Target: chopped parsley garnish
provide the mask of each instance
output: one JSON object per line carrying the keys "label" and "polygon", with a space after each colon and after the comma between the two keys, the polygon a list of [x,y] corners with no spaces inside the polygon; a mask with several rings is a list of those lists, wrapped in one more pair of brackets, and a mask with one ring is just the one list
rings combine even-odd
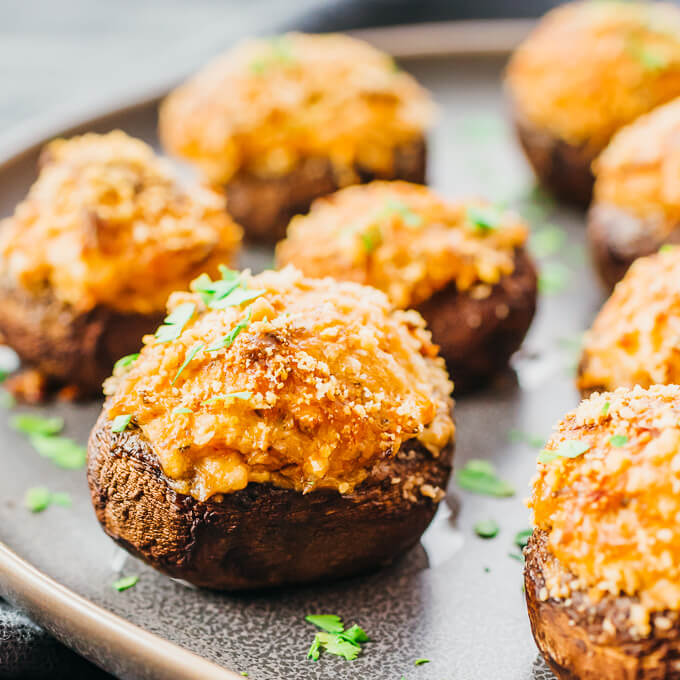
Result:
{"label": "chopped parsley garnish", "polygon": [[380,229],[377,225],[373,225],[360,234],[361,242],[365,252],[369,254],[373,253],[382,243],[382,233]]}
{"label": "chopped parsley garnish", "polygon": [[674,251],[676,247],[676,245],[672,244],[663,244],[659,249],[658,253],[665,253]]}
{"label": "chopped parsley garnish", "polygon": [[518,561],[524,563],[524,557],[522,553],[508,553],[509,557]]}
{"label": "chopped parsley garnish", "polygon": [[193,413],[192,409],[185,407],[176,407],[172,410],[171,414],[174,415],[184,414]]}
{"label": "chopped parsley garnish", "polygon": [[307,615],[305,620],[322,629],[323,632],[316,633],[315,637],[308,651],[307,657],[314,661],[319,659],[322,650],[334,655],[340,656],[348,660],[354,660],[361,651],[361,644],[369,641],[368,636],[362,628],[355,624],[345,631],[341,618],[336,615]]}
{"label": "chopped parsley garnish", "polygon": [[545,437],[538,435],[534,435],[527,433],[525,433],[517,429],[511,429],[508,434],[509,440],[513,443],[524,443],[533,448],[542,448],[545,442]]}
{"label": "chopped parsley garnish", "polygon": [[51,435],[58,434],[63,429],[64,425],[63,418],[57,416],[46,418],[32,414],[24,413],[14,415],[10,420],[10,426],[14,429],[25,434],[31,435],[32,434]]}
{"label": "chopped parsley garnish", "polygon": [[416,666],[420,666],[425,664],[430,663],[430,660],[425,658],[419,658],[414,661],[414,665]]}
{"label": "chopped parsley garnish", "polygon": [[30,442],[37,451],[39,455],[48,459],[59,467],[67,469],[78,469],[84,467],[86,460],[86,448],[67,437],[53,436],[38,434],[33,434],[29,436]]}
{"label": "chopped parsley garnish", "polygon": [[189,302],[180,305],[174,309],[172,313],[165,317],[163,324],[157,330],[155,334],[156,339],[160,342],[169,342],[178,338],[181,334],[186,324],[191,319],[196,309],[196,304]]}
{"label": "chopped parsley garnish", "polygon": [[486,539],[493,538],[499,534],[499,526],[497,522],[493,520],[481,520],[475,524],[474,529],[475,533],[480,537]]}
{"label": "chopped parsley garnish", "polygon": [[560,252],[567,240],[566,233],[563,229],[555,225],[550,224],[533,232],[530,238],[530,246],[531,250],[536,257],[542,258],[554,255]]}
{"label": "chopped parsley garnish", "polygon": [[223,309],[234,306],[239,306],[245,303],[253,300],[267,292],[264,290],[249,290],[243,287],[234,289],[230,294],[222,298],[213,300],[209,306],[212,309]]}
{"label": "chopped parsley garnish", "polygon": [[306,621],[316,626],[325,632],[334,633],[338,633],[343,632],[344,626],[340,617],[336,615],[308,615],[304,617]]}
{"label": "chopped parsley garnish", "polygon": [[51,493],[46,487],[34,487],[28,489],[24,497],[24,504],[27,509],[34,513],[38,513],[43,511],[53,504],[62,507],[70,507],[71,503],[71,498],[67,493],[61,492]]}
{"label": "chopped parsley garnish", "polygon": [[262,75],[271,67],[276,64],[281,65],[293,64],[295,61],[292,50],[292,44],[290,40],[287,36],[277,36],[269,40],[269,53],[255,59],[250,63],[249,68],[255,75]]}
{"label": "chopped parsley garnish", "polygon": [[170,385],[174,385],[180,375],[187,366],[193,359],[196,355],[204,349],[205,345],[202,343],[195,343],[189,350],[186,355],[185,359],[183,363],[180,367]]}
{"label": "chopped parsley garnish", "polygon": [[514,487],[507,482],[499,478],[496,473],[495,468],[489,461],[473,459],[469,461],[457,472],[456,477],[458,484],[465,490],[480,494],[498,497],[504,497],[513,496],[515,492]]}
{"label": "chopped parsley garnish", "polygon": [[617,434],[610,437],[609,442],[612,446],[617,447],[621,447],[628,443],[629,440],[627,436],[619,434]]}
{"label": "chopped parsley garnish", "polygon": [[114,372],[117,370],[121,370],[127,368],[133,364],[139,357],[139,353],[134,353],[122,357],[115,363],[113,368]]}
{"label": "chopped parsley garnish", "polygon": [[514,538],[514,543],[521,549],[527,546],[528,541],[534,531],[530,528],[528,529],[522,530],[517,533]]}
{"label": "chopped parsley garnish", "polygon": [[228,334],[217,341],[207,348],[205,350],[209,352],[218,351],[224,348],[229,348],[233,343],[239,334],[249,325],[252,314],[252,309],[248,309],[248,314],[245,319],[237,324]]}
{"label": "chopped parsley garnish", "polygon": [[392,198],[386,200],[384,211],[381,216],[387,216],[393,214],[397,214],[401,216],[405,225],[412,228],[417,228],[422,226],[423,220],[422,216],[416,213],[405,203],[399,200]]}
{"label": "chopped parsley garnish", "polygon": [[636,37],[632,37],[628,43],[628,51],[647,71],[659,71],[667,68],[669,63],[666,56],[644,44]]}
{"label": "chopped parsley garnish", "polygon": [[471,224],[475,231],[484,233],[497,229],[501,223],[502,215],[500,210],[492,206],[480,207],[471,207],[467,207],[466,216],[467,221]]}
{"label": "chopped parsley garnish", "polygon": [[44,511],[50,505],[50,493],[48,489],[44,487],[34,487],[27,490],[24,499],[24,504],[31,512],[36,513]]}
{"label": "chopped parsley garnish", "polygon": [[126,430],[132,418],[132,414],[124,414],[117,416],[113,419],[111,428],[112,432],[116,433],[120,433]]}
{"label": "chopped parsley garnish", "polygon": [[119,592],[124,591],[133,587],[138,583],[139,577],[135,575],[125,576],[118,579],[112,583],[112,587]]}
{"label": "chopped parsley garnish", "polygon": [[603,406],[601,410],[600,415],[605,416],[608,414],[610,407],[610,403],[608,400]]}
{"label": "chopped parsley garnish", "polygon": [[546,294],[553,294],[561,292],[567,287],[570,277],[570,271],[562,262],[551,262],[544,265],[541,270],[539,275],[538,286],[539,292]]}
{"label": "chopped parsley garnish", "polygon": [[548,463],[559,457],[568,458],[575,458],[581,455],[590,449],[590,443],[579,440],[566,440],[559,443],[557,450],[551,450],[545,449],[541,451],[538,457],[538,461],[544,463]]}
{"label": "chopped parsley garnish", "polygon": [[220,401],[231,399],[249,399],[253,394],[249,391],[242,391],[240,392],[236,392],[228,393],[217,395],[202,402],[202,404],[206,405],[214,403]]}

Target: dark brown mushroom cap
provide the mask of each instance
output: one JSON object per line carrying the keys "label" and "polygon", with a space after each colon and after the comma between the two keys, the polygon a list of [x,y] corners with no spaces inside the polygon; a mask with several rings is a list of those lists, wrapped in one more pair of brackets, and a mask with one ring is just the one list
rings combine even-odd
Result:
{"label": "dark brown mushroom cap", "polygon": [[304,494],[266,484],[251,483],[243,490],[202,501],[174,492],[159,465],[156,455],[138,428],[115,434],[104,410],[93,430],[88,444],[88,480],[96,514],[106,533],[130,552],[167,574],[202,587],[230,590],[250,589],[341,578],[387,564],[417,542],[433,517],[450,475],[453,443],[449,443],[436,458],[415,440],[406,441],[395,456],[376,462],[364,482],[347,495],[328,488]]}
{"label": "dark brown mushroom cap", "polygon": [[560,680],[600,680],[604,678],[620,678],[624,680],[655,680],[680,678],[680,616],[678,612],[668,611],[653,614],[651,618],[652,629],[649,636],[639,637],[631,631],[637,598],[606,596],[594,603],[585,590],[572,590],[568,599],[558,600],[547,596],[546,573],[560,572],[566,581],[572,578],[548,551],[546,533],[535,529],[525,551],[525,594],[532,630],[537,646],[552,669]]}

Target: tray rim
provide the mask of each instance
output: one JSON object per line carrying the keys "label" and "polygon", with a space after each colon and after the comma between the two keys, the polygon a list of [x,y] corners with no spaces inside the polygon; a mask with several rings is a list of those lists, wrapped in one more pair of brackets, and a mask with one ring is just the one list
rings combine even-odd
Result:
{"label": "tray rim", "polygon": [[[243,680],[239,673],[216,664],[185,648],[128,621],[71,590],[35,567],[0,541],[0,595],[15,607],[28,613],[30,617],[61,642],[108,672],[124,671],[126,677],[141,677],[135,672],[140,654],[153,660],[152,676],[169,680]],[[537,22],[533,19],[480,19],[400,25],[345,31],[350,35],[363,39],[399,59],[410,61],[436,58],[501,57],[510,53]],[[100,98],[93,102],[80,100],[42,115],[31,117],[0,134],[0,173],[25,156],[34,153],[52,138],[77,134],[81,129],[104,124],[108,118],[119,117],[154,105],[190,73],[176,73],[162,81],[141,80],[125,92]],[[98,646],[119,647],[118,668],[114,669],[107,659],[95,658],[91,645],[77,643],[81,640],[85,642],[98,641]]]}

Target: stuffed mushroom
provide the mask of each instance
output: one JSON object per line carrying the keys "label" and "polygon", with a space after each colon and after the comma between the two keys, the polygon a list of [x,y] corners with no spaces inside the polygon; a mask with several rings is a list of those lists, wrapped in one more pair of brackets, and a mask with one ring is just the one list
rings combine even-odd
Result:
{"label": "stuffed mushroom", "polygon": [[185,286],[203,270],[216,276],[219,263],[231,261],[238,249],[242,230],[226,215],[223,197],[205,188],[182,189],[169,169],[146,144],[117,131],[104,135],[91,134],[50,143],[41,155],[39,177],[12,216],[3,221],[0,228],[0,332],[25,362],[35,367],[52,382],[74,384],[81,396],[98,394],[116,359],[137,350],[142,336],[152,330],[162,321],[166,297],[174,289]]}
{"label": "stuffed mushroom", "polygon": [[637,385],[648,387],[655,384],[680,384],[680,349],[677,342],[680,337],[680,248],[666,246],[662,252],[636,260],[600,311],[591,328],[584,336],[582,355],[579,365],[577,384],[583,394]]}
{"label": "stuffed mushroom", "polygon": [[201,586],[219,589],[249,589],[338,578],[386,564],[418,541],[444,495],[450,471],[454,436],[448,376],[419,314],[395,310],[382,292],[353,283],[309,279],[293,268],[252,276],[224,270],[222,279],[197,278],[190,291],[170,295],[166,323],[153,335],[146,336],[138,358],[115,372],[104,388],[109,396],[88,443],[88,479],[95,511],[105,531],[119,544],[163,572]]}
{"label": "stuffed mushroom", "polygon": [[652,109],[680,95],[680,9],[670,3],[612,2],[572,2],[549,12],[513,55],[508,66],[506,84],[520,141],[540,181],[561,198],[585,206],[590,202],[593,182],[591,164],[617,130]]}
{"label": "stuffed mushroom", "polygon": [[598,680],[605,678],[648,680],[680,678],[680,526],[678,522],[680,475],[680,387],[675,385],[617,390],[591,396],[565,417],[541,453],[529,503],[534,515],[535,527],[525,552],[525,590],[531,626],[537,645],[558,678],[566,680]]}
{"label": "stuffed mushroom", "polygon": [[482,385],[507,365],[510,356],[520,345],[532,321],[536,304],[537,284],[535,268],[525,249],[527,230],[525,223],[511,211],[502,211],[481,201],[446,201],[425,187],[402,182],[375,182],[365,185],[346,188],[328,197],[317,200],[308,215],[295,217],[289,226],[287,238],[276,247],[278,265],[293,264],[309,276],[329,276],[373,286],[385,292],[396,306],[403,309],[414,308],[424,317],[446,361],[458,394]]}
{"label": "stuffed mushroom", "polygon": [[429,94],[408,74],[397,69],[389,56],[356,39],[337,34],[311,35],[293,33],[269,39],[246,41],[211,64],[171,94],[161,106],[159,128],[163,145],[172,153],[195,165],[208,181],[226,189],[229,211],[252,239],[273,242],[281,238],[292,215],[306,212],[314,199],[346,185],[369,181],[374,178],[407,180],[422,183],[425,179],[425,134],[433,118],[433,106]]}
{"label": "stuffed mushroom", "polygon": [[680,166],[680,99],[676,99],[642,117],[616,134],[609,145],[594,163],[595,179],[593,202],[588,215],[588,235],[594,260],[603,281],[610,290],[619,281],[636,258],[656,252],[665,243],[680,243],[680,190],[677,179]]}

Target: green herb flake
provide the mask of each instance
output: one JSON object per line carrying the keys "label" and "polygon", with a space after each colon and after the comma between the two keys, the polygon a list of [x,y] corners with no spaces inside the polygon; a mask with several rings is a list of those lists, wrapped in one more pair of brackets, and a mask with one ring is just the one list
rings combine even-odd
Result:
{"label": "green herb flake", "polygon": [[195,343],[186,354],[185,359],[183,363],[180,367],[170,385],[174,385],[177,380],[181,374],[190,362],[194,359],[196,355],[204,349],[205,345],[202,343]]}
{"label": "green herb flake", "polygon": [[405,225],[411,228],[418,228],[422,226],[423,222],[422,216],[416,213],[405,203],[399,200],[390,197],[386,202],[384,210],[380,217],[387,216],[395,214],[400,215]]}
{"label": "green herb flake", "polygon": [[645,45],[638,38],[632,38],[629,42],[628,49],[629,53],[648,71],[661,71],[668,67],[669,63],[668,59],[664,54]]}
{"label": "green herb flake", "polygon": [[570,271],[562,262],[551,262],[544,265],[541,270],[539,275],[538,286],[539,292],[546,294],[554,294],[562,292],[568,285],[570,278]]}
{"label": "green herb flake", "polygon": [[78,469],[84,467],[86,462],[86,448],[69,438],[57,436],[50,436],[38,434],[29,435],[30,444],[35,448],[39,455],[48,459],[59,467],[66,469]]}
{"label": "green herb flake", "polygon": [[507,497],[512,496],[516,493],[514,487],[497,476],[494,465],[487,461],[474,459],[467,462],[456,474],[456,478],[460,487],[468,491],[484,495],[499,497]]}
{"label": "green herb flake", "polygon": [[567,440],[560,442],[556,450],[551,450],[545,449],[541,451],[538,457],[538,461],[544,463],[549,463],[559,457],[566,458],[575,458],[581,455],[590,449],[590,443],[580,440]]}
{"label": "green herb flake", "polygon": [[304,617],[306,621],[329,633],[336,633],[343,632],[344,626],[340,617],[336,615],[308,615]]}
{"label": "green herb flake", "polygon": [[514,541],[515,545],[521,549],[527,546],[528,541],[534,531],[530,528],[519,531],[515,536]]}
{"label": "green herb flake", "polygon": [[57,416],[46,418],[36,415],[25,413],[21,413],[13,416],[10,420],[10,426],[14,429],[25,434],[32,435],[30,434],[52,435],[57,434],[62,431],[64,424],[63,418]]}
{"label": "green herb flake", "polygon": [[546,226],[533,232],[530,238],[530,247],[533,254],[538,258],[543,258],[558,254],[564,246],[567,240],[566,232],[561,228],[555,225],[546,225]]}
{"label": "green herb flake", "polygon": [[603,406],[600,412],[600,415],[604,417],[605,415],[606,417],[609,412],[610,407],[610,403],[608,400]]}
{"label": "green herb flake", "polygon": [[192,409],[185,407],[183,407],[179,406],[181,407],[176,407],[172,410],[171,415],[187,414],[192,413],[193,413]]}
{"label": "green herb flake", "polygon": [[618,448],[623,446],[628,443],[629,440],[627,436],[619,434],[616,434],[609,438],[609,443],[613,446]]}
{"label": "green herb flake", "polygon": [[490,520],[482,520],[477,522],[474,526],[475,533],[481,538],[488,539],[496,537],[499,532],[499,526],[497,522],[489,519]]}
{"label": "green herb flake", "polygon": [[115,417],[112,422],[111,431],[115,433],[120,433],[126,430],[132,418],[132,414],[123,414]]}
{"label": "green herb flake", "polygon": [[377,225],[373,225],[361,233],[360,234],[361,243],[366,254],[371,254],[383,243],[382,234],[380,229]]}
{"label": "green herb flake", "polygon": [[321,646],[321,641],[318,633],[317,633],[308,651],[307,658],[316,661],[320,658]]}
{"label": "green herb flake", "polygon": [[324,650],[331,654],[342,657],[349,661],[356,659],[361,650],[360,646],[344,639],[340,635],[328,633],[318,633],[317,635]]}
{"label": "green herb flake", "polygon": [[212,309],[225,309],[234,306],[239,306],[247,302],[249,302],[263,295],[267,291],[263,290],[250,290],[240,287],[242,288],[236,288],[227,295],[221,298],[212,300],[208,306]]}
{"label": "green herb flake", "polygon": [[369,638],[367,634],[361,627],[356,624],[354,624],[347,630],[341,633],[341,637],[349,642],[358,643],[368,642]]}
{"label": "green herb flake", "polygon": [[233,343],[241,332],[243,330],[249,325],[252,314],[252,309],[249,309],[247,317],[236,325],[228,334],[217,341],[205,350],[209,352],[218,351],[224,348],[229,348]]}
{"label": "green herb flake", "polygon": [[500,210],[492,206],[478,207],[470,206],[466,212],[466,218],[469,224],[471,224],[474,230],[483,233],[495,230],[500,226],[502,217]]}
{"label": "green herb flake", "polygon": [[139,579],[138,575],[132,575],[130,576],[125,576],[118,579],[112,583],[112,587],[119,592],[124,591],[133,587],[138,583]]}
{"label": "green herb flake", "polygon": [[524,563],[524,558],[523,554],[519,553],[508,553],[508,557],[509,557],[522,563]]}
{"label": "green herb flake", "polygon": [[666,253],[675,251],[676,245],[672,244],[663,244],[659,249],[658,253]]}
{"label": "green herb flake", "polygon": [[185,326],[195,312],[197,306],[193,303],[189,302],[180,305],[174,309],[172,313],[165,317],[163,324],[157,330],[155,334],[156,339],[160,342],[169,342],[177,339],[181,334]]}
{"label": "green herb flake", "polygon": [[124,356],[117,361],[114,365],[113,369],[114,373],[117,371],[121,371],[127,368],[133,364],[139,357],[139,353],[135,353]]}
{"label": "green herb flake", "polygon": [[24,499],[24,504],[27,509],[34,513],[38,513],[43,511],[49,507],[50,503],[51,495],[48,489],[44,487],[32,487],[27,490]]}
{"label": "green herb flake", "polygon": [[420,666],[425,664],[430,663],[430,660],[425,658],[419,658],[414,661],[414,666]]}

